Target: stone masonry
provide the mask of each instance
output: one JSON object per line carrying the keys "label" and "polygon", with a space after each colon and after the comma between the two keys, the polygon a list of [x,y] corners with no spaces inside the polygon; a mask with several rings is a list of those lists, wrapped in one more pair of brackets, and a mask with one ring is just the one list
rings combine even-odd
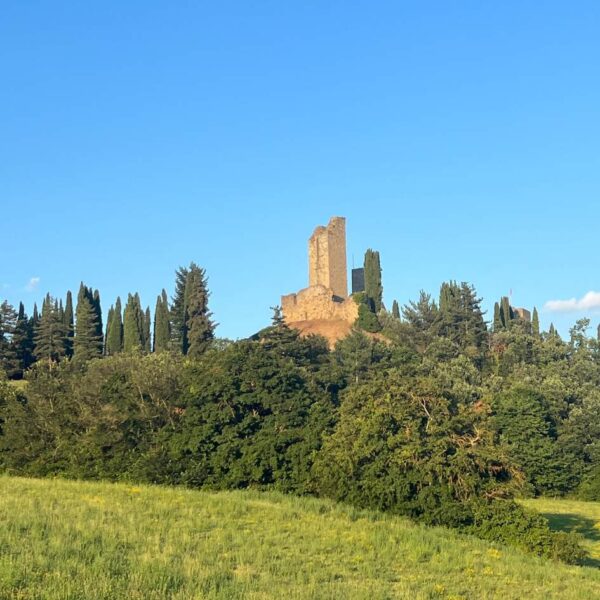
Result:
{"label": "stone masonry", "polygon": [[317,227],[309,240],[309,287],[321,285],[332,290],[335,295],[343,299],[348,296],[347,285],[346,233],[345,228],[345,217],[332,217],[327,227],[321,226]]}
{"label": "stone masonry", "polygon": [[288,324],[309,321],[344,321],[352,326],[358,315],[358,308],[353,299],[348,297],[345,224],[345,217],[333,217],[327,227],[321,226],[317,227],[309,240],[309,287],[293,294],[282,296],[281,303],[284,318]]}

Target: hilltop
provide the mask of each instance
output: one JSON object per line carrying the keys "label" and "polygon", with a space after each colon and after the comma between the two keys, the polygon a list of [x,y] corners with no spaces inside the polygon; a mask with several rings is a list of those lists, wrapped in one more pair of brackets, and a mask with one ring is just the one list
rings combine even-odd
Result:
{"label": "hilltop", "polygon": [[0,549],[0,596],[4,598],[92,598],[113,600],[121,598],[262,598],[413,598],[501,598],[505,599],[536,598],[586,599],[600,596],[600,571],[592,568],[566,566],[439,528],[426,528],[401,518],[355,509],[327,501],[248,491],[210,493],[174,488],[0,477]]}

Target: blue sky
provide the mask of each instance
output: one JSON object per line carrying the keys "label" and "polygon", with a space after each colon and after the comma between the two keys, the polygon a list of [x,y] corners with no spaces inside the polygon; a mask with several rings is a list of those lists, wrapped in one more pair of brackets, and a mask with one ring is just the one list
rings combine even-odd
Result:
{"label": "blue sky", "polygon": [[597,243],[600,218],[600,2],[212,2],[27,2],[4,0],[0,22],[0,186],[1,228],[0,295],[15,303],[22,299],[29,308],[48,291],[60,297],[83,281],[100,290],[104,308],[136,289],[151,307],[162,287],[172,293],[174,268],[193,260],[208,270],[212,307],[221,337],[244,337],[265,325],[279,296],[307,285],[306,242],[313,228],[335,214],[348,217],[348,258],[358,264],[368,246],[381,251],[385,301],[407,302],[424,289],[435,294],[445,279],[473,282],[490,310],[495,299],[513,289],[514,305],[539,308],[544,327],[554,320],[563,335],[576,319],[586,315],[599,322],[600,295],[543,309],[548,301],[579,299],[599,288]]}

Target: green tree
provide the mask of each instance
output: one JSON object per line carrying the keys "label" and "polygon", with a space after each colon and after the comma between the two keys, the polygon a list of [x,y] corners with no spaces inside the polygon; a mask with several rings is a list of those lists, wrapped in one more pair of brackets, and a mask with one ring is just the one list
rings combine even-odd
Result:
{"label": "green tree", "polygon": [[18,378],[22,378],[26,370],[32,365],[34,360],[33,351],[34,346],[33,335],[33,329],[32,320],[28,318],[25,312],[24,305],[20,301],[17,318],[12,338],[12,342],[17,358],[18,367],[14,377]]}
{"label": "green tree", "polygon": [[538,312],[536,307],[535,306],[533,310],[532,321],[532,332],[534,336],[539,337],[540,333],[540,325]]}
{"label": "green tree", "polygon": [[111,327],[111,323],[114,317],[114,307],[115,306],[111,305],[108,311],[106,322],[106,332],[104,338],[104,354],[108,356],[108,334]]}
{"label": "green tree", "polygon": [[139,294],[128,294],[128,300],[125,307],[123,321],[123,347],[126,352],[130,352],[135,350],[144,348],[144,315],[141,306]]}
{"label": "green tree", "polygon": [[394,300],[392,306],[392,315],[395,319],[399,319],[401,318],[400,313],[400,309],[397,300]]}
{"label": "green tree", "polygon": [[17,323],[18,315],[13,306],[8,303],[8,301],[3,301],[0,305],[0,373],[4,372],[10,378],[14,378],[21,370],[21,366],[17,350],[14,343],[14,335]]}
{"label": "green tree", "polygon": [[34,331],[35,349],[34,348],[35,356],[38,361],[46,361],[50,367],[54,363],[62,359],[65,355],[65,341],[67,334],[63,316],[60,311],[58,302],[48,294],[43,303],[41,314]]}
{"label": "green tree", "polygon": [[455,282],[448,282],[441,285],[439,307],[435,326],[437,334],[450,340],[474,358],[482,356],[486,351],[488,340],[488,334],[481,307],[481,299],[477,295],[474,287],[465,282],[459,285]]}
{"label": "green tree", "polygon": [[106,355],[115,355],[123,350],[123,319],[121,301],[119,296],[117,299],[114,308],[111,306],[112,313],[107,324],[106,347]]}
{"label": "green tree", "polygon": [[71,291],[67,291],[66,302],[64,312],[64,322],[67,334],[66,333],[65,350],[65,354],[69,359],[74,355],[74,336],[75,332],[74,325],[74,315],[72,295]]}
{"label": "green tree", "polygon": [[500,394],[496,397],[493,405],[494,415],[493,421],[502,442],[508,449],[512,460],[523,469],[535,493],[563,493],[569,490],[578,479],[577,474],[570,468],[574,458],[560,451],[560,447],[555,443],[557,436],[557,424],[551,413],[550,405],[544,396],[537,391],[517,384],[507,391]]}
{"label": "green tree", "polygon": [[382,284],[382,278],[379,252],[368,249],[365,254],[364,262],[365,292],[372,310],[377,313],[381,310],[382,306],[383,289]]}
{"label": "green tree", "polygon": [[500,305],[497,301],[494,305],[493,332],[497,333],[504,328],[501,314]]}
{"label": "green tree", "polygon": [[212,315],[208,308],[208,301],[209,295],[205,271],[199,267],[195,263],[191,263],[186,281],[185,294],[185,312],[186,350],[186,354],[195,357],[202,355],[210,346],[214,336],[214,324],[211,319]]}
{"label": "green tree", "polygon": [[153,352],[160,352],[168,350],[170,346],[171,332],[171,327],[169,313],[168,298],[165,290],[163,289],[161,294],[157,298],[155,312],[153,346]]}
{"label": "green tree", "polygon": [[500,306],[501,310],[501,318],[503,327],[509,329],[511,322],[514,318],[514,313],[510,304],[509,297],[502,297]]}
{"label": "green tree", "polygon": [[98,308],[99,310],[99,296],[81,282],[77,300],[74,345],[73,343],[74,357],[79,361],[86,362],[94,358],[102,356],[103,342],[103,335],[101,329],[99,332]]}
{"label": "green tree", "polygon": [[179,267],[176,272],[175,291],[171,307],[171,344],[173,349],[186,355],[188,346],[187,337],[186,308],[185,294],[186,284],[189,272],[189,269],[185,267]]}
{"label": "green tree", "polygon": [[[94,290],[92,298],[92,307],[94,311],[96,318],[96,338],[98,341],[98,355],[102,355],[104,351],[104,332],[100,297],[99,290]],[[91,287],[90,290],[91,293]]]}
{"label": "green tree", "polygon": [[145,311],[143,323],[144,323],[143,332],[143,347],[145,352],[150,353],[152,348],[151,333],[151,316],[150,307],[148,306]]}

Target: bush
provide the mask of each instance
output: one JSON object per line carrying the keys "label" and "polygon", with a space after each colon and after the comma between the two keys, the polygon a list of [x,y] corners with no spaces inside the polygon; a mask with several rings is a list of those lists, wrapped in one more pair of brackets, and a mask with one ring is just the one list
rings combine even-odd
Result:
{"label": "bush", "polygon": [[473,524],[465,528],[466,532],[472,533],[478,537],[503,544],[514,546],[544,557],[562,561],[571,564],[581,564],[587,554],[580,544],[581,536],[573,533],[555,532],[549,529],[548,521],[541,515],[529,511],[512,501],[502,500],[477,503],[473,505]]}

